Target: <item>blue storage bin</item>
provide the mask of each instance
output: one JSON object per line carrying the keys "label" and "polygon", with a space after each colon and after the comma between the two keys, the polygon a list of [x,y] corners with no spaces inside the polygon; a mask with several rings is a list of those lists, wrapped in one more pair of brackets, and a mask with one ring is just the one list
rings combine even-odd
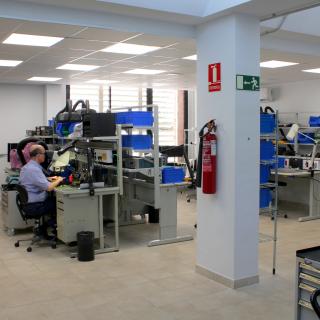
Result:
{"label": "blue storage bin", "polygon": [[131,111],[127,112],[120,112],[116,114],[116,124],[130,124],[136,126],[152,126],[154,121],[152,112],[150,111]]}
{"label": "blue storage bin", "polygon": [[275,149],[273,144],[272,141],[267,141],[261,140],[260,143],[260,159],[263,160],[268,160],[268,161],[273,159],[275,153]]}
{"label": "blue storage bin", "polygon": [[162,168],[162,183],[176,183],[181,182],[184,180],[184,176],[185,176],[183,168],[179,167],[166,167]]}
{"label": "blue storage bin", "polygon": [[315,142],[307,137],[309,137],[313,139],[314,139],[314,133],[304,133],[304,135],[303,135],[299,133],[298,134],[298,142],[303,144],[304,143],[313,143]]}
{"label": "blue storage bin", "polygon": [[265,208],[269,207],[270,203],[272,200],[272,194],[270,189],[266,188],[261,188],[260,191],[260,208]]}
{"label": "blue storage bin", "polygon": [[270,165],[260,164],[260,183],[267,183],[270,177],[271,170],[271,166]]}
{"label": "blue storage bin", "polygon": [[147,149],[151,149],[152,145],[152,137],[149,135],[123,135],[122,138],[122,145],[123,147],[127,147],[135,149],[145,150]]}
{"label": "blue storage bin", "polygon": [[265,134],[269,133],[273,133],[275,130],[275,115],[273,114],[260,113],[260,133]]}
{"label": "blue storage bin", "polygon": [[320,127],[320,116],[310,116],[309,119],[309,126],[312,127]]}

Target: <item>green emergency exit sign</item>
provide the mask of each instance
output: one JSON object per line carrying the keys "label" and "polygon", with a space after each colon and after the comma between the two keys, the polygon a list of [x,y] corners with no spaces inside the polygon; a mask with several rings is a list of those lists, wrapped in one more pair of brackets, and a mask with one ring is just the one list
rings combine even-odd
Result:
{"label": "green emergency exit sign", "polygon": [[236,75],[236,86],[237,90],[257,91],[261,90],[260,89],[260,77],[256,76],[246,75]]}

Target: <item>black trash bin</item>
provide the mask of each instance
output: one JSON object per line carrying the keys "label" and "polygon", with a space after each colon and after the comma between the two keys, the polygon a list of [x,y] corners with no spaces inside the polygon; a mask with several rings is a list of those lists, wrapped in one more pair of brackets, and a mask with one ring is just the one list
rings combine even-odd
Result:
{"label": "black trash bin", "polygon": [[93,261],[94,259],[94,232],[88,231],[82,231],[77,233],[78,253],[78,260],[81,261]]}

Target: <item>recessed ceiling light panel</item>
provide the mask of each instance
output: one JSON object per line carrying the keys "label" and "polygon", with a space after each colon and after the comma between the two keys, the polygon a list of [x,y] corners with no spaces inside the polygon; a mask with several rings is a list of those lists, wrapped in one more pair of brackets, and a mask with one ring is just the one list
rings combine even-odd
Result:
{"label": "recessed ceiling light panel", "polygon": [[125,43],[119,43],[112,45],[101,50],[103,52],[126,54],[138,55],[143,54],[154,51],[160,49],[160,47],[156,46],[150,46],[133,44]]}
{"label": "recessed ceiling light panel", "polygon": [[277,68],[289,66],[296,65],[299,63],[291,62],[281,61],[275,60],[271,60],[269,61],[261,62],[260,65],[260,67],[267,68]]}
{"label": "recessed ceiling light panel", "polygon": [[31,81],[46,82],[54,82],[62,79],[63,78],[47,77],[32,77],[26,80]]}
{"label": "recessed ceiling light panel", "polygon": [[119,82],[120,81],[112,80],[105,80],[93,79],[88,81],[87,82],[87,83],[98,84],[110,84]]}
{"label": "recessed ceiling light panel", "polygon": [[302,70],[303,72],[316,73],[320,73],[320,68],[316,68],[314,69],[310,69]]}
{"label": "recessed ceiling light panel", "polygon": [[3,41],[4,44],[9,44],[20,45],[31,46],[50,47],[60,41],[64,39],[60,37],[44,36],[34,35],[22,34],[12,33],[8,38]]}
{"label": "recessed ceiling light panel", "polygon": [[24,61],[16,60],[0,60],[0,66],[9,67],[14,67],[18,65]]}
{"label": "recessed ceiling light panel", "polygon": [[182,58],[182,59],[189,60],[197,60],[197,55],[190,55],[192,56],[187,56]]}
{"label": "recessed ceiling light panel", "polygon": [[66,70],[85,71],[90,71],[98,68],[101,66],[92,65],[74,64],[66,64],[59,67],[58,66],[57,69]]}
{"label": "recessed ceiling light panel", "polygon": [[123,72],[123,73],[132,74],[151,75],[153,75],[160,74],[165,72],[167,71],[162,70],[146,69],[134,69],[132,70],[131,70]]}

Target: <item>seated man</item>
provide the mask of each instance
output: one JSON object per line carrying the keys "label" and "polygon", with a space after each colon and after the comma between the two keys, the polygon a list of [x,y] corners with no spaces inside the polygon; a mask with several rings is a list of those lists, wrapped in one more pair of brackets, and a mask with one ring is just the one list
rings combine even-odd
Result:
{"label": "seated man", "polygon": [[[43,215],[44,211],[48,215],[55,221],[56,215],[56,204],[55,197],[49,196],[48,192],[52,191],[63,181],[63,177],[55,177],[47,178],[43,172],[41,164],[45,161],[45,150],[43,146],[37,144],[30,147],[30,160],[27,164],[22,167],[20,174],[20,184],[24,186],[28,193],[28,199],[27,210],[36,215],[39,211],[39,216]],[[46,228],[43,229],[44,233],[46,234]]]}

